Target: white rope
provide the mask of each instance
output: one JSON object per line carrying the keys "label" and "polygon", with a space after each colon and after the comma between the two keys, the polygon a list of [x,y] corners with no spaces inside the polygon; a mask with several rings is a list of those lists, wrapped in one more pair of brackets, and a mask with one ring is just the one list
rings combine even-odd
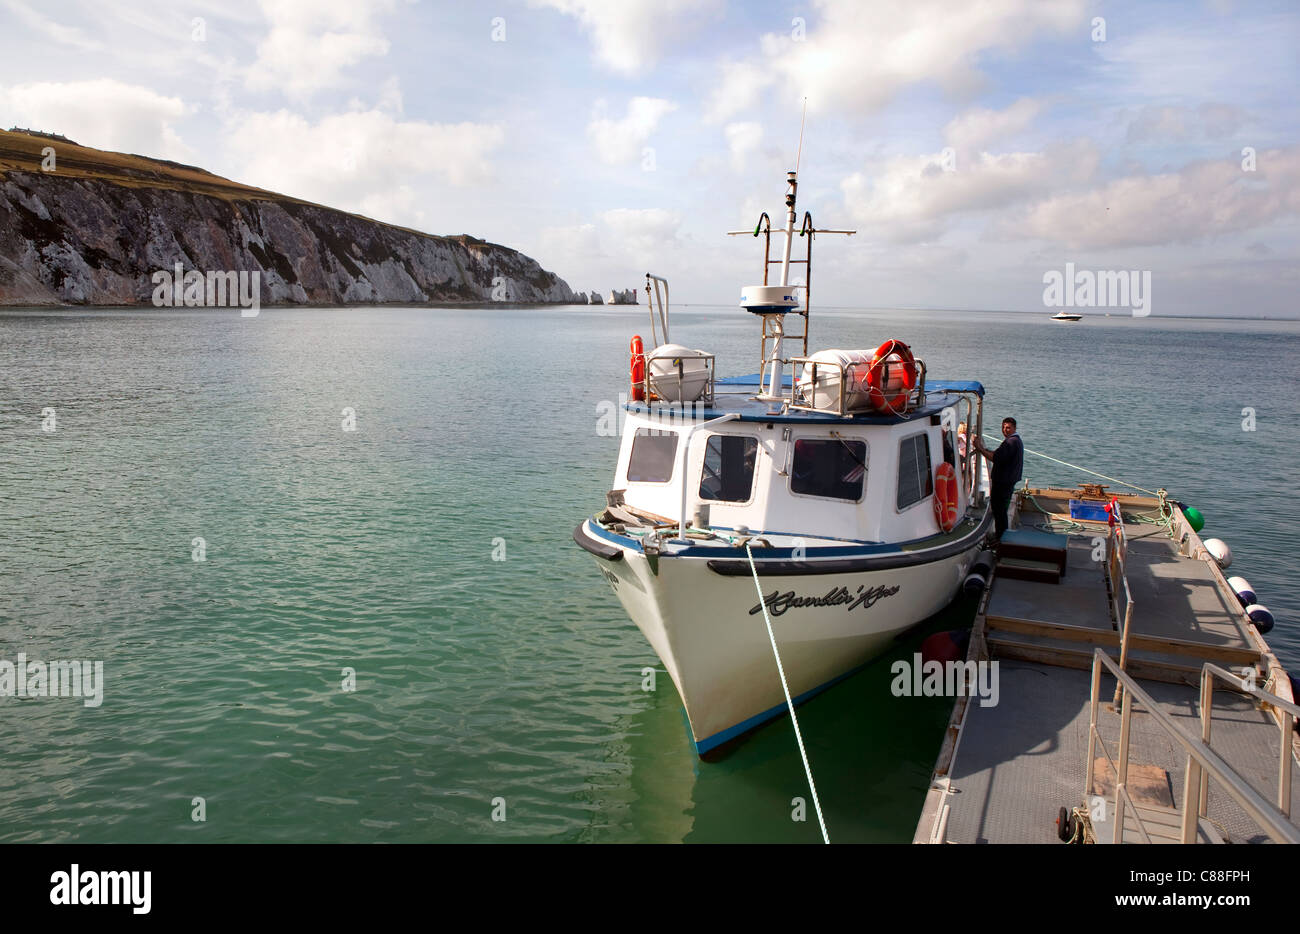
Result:
{"label": "white rope", "polygon": [[[1021,444],[1024,451],[1054,462],[1127,487],[1158,497],[1160,493],[1111,477],[1107,476],[1080,466],[1069,463],[1029,449]],[[993,436],[985,434],[983,438],[993,440]]]}
{"label": "white rope", "polygon": [[780,657],[762,590],[752,555],[750,544],[746,542],[746,550],[768,633],[795,732],[798,745],[813,799],[824,842],[829,845],[829,837],[823,816],[790,693]]}

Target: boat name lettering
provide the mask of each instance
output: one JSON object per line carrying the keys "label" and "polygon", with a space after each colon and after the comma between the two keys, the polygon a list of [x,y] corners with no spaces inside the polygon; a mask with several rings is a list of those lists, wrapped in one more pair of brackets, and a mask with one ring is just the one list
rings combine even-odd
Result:
{"label": "boat name lettering", "polygon": [[[858,607],[869,608],[880,600],[897,594],[902,589],[900,585],[889,586],[881,585],[869,588],[865,585],[860,585],[854,594],[844,587],[834,588],[822,596],[799,596],[795,591],[777,592],[767,595],[764,600],[772,616],[780,616],[790,608],[846,605],[846,611],[851,611]],[[757,604],[749,612],[750,616],[761,612],[763,604]]]}

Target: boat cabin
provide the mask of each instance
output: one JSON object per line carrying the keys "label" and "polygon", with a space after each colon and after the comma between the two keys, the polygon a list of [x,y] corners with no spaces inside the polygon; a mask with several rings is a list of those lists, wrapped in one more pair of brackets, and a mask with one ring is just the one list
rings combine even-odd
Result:
{"label": "boat cabin", "polygon": [[927,538],[944,532],[934,504],[936,470],[942,462],[949,465],[956,482],[956,516],[964,515],[978,488],[979,458],[967,447],[966,426],[979,424],[983,388],[977,383],[933,383],[916,391],[901,414],[848,414],[799,408],[797,385],[785,380],[790,396],[784,405],[758,398],[759,375],[721,380],[705,402],[685,405],[639,401],[629,402],[611,497],[647,521],[700,533],[719,532],[760,535],[777,548],[797,542],[896,543]]}

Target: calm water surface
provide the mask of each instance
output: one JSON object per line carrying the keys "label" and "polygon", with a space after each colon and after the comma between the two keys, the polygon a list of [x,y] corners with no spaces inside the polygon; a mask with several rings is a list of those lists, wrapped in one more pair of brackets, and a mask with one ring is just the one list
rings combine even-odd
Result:
{"label": "calm water surface", "polygon": [[[600,403],[626,391],[628,337],[648,332],[644,308],[380,309],[266,310],[253,320],[222,311],[7,311],[0,328],[0,659],[103,659],[105,702],[90,709],[74,698],[0,698],[0,841],[816,841],[817,821],[791,822],[791,798],[808,794],[788,719],[765,727],[719,764],[698,762],[672,682],[660,668],[656,692],[642,691],[642,669],[659,663],[570,531],[601,504],[612,475],[618,440],[598,432]],[[1286,663],[1300,669],[1300,599],[1294,594],[1300,323],[1114,317],[1061,325],[1043,315],[814,311],[813,347],[873,347],[889,336],[909,341],[935,377],[983,380],[993,421],[1014,413],[1027,446],[1195,504],[1280,621],[1268,639]],[[960,601],[866,670],[801,707],[801,722],[833,841],[909,841],[949,710],[945,701],[890,697],[888,663],[913,652],[927,633],[966,623],[973,607]],[[674,340],[716,352],[724,375],[757,370],[756,322],[737,308],[687,308],[674,313]],[[1032,484],[1087,479],[1027,456]],[[1254,408],[1257,431],[1242,431],[1243,407]],[[204,798],[207,821],[193,822],[194,797]],[[55,431],[40,428],[45,408],[55,409]],[[356,690],[341,690],[345,669],[355,669]],[[196,536],[204,539],[205,561],[192,560]],[[499,797],[507,820],[491,820]]]}

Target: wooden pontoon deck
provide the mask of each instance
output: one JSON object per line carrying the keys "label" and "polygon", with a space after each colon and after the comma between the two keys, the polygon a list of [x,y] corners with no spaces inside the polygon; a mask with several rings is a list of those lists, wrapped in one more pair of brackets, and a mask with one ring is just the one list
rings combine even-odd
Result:
{"label": "wooden pontoon deck", "polygon": [[[1121,566],[1098,554],[1105,549],[1107,525],[1069,522],[1069,501],[1079,491],[1033,490],[1016,495],[1014,524],[1023,529],[1048,529],[1069,535],[1066,571],[1058,584],[994,576],[977,615],[967,660],[998,662],[998,703],[983,707],[976,698],[957,700],[913,841],[919,843],[1058,843],[1057,814],[1103,795],[1113,818],[1114,768],[1106,763],[1107,752],[1119,762],[1120,708],[1111,706],[1117,678],[1102,674],[1098,723],[1102,746],[1095,750],[1093,787],[1086,792],[1094,653],[1098,647],[1119,663],[1125,617],[1129,627],[1124,669],[1188,737],[1201,738],[1201,674],[1207,661],[1235,674],[1254,667],[1263,690],[1286,702],[1293,701],[1289,679],[1181,513],[1176,507],[1172,524],[1158,524],[1159,501],[1151,497],[1119,496],[1129,545]],[[1210,747],[1265,801],[1278,804],[1280,773],[1295,792],[1300,790],[1300,771],[1281,768],[1281,712],[1221,679],[1214,684]],[[1140,705],[1133,707],[1126,788],[1153,842],[1179,840],[1188,752]],[[1212,776],[1199,842],[1261,842],[1271,839]],[[1130,807],[1125,819],[1125,843],[1141,840]],[[1114,824],[1095,825],[1098,842],[1111,842]],[[1295,734],[1287,736],[1288,756],[1294,755]]]}

